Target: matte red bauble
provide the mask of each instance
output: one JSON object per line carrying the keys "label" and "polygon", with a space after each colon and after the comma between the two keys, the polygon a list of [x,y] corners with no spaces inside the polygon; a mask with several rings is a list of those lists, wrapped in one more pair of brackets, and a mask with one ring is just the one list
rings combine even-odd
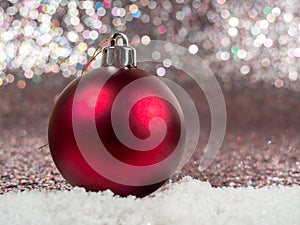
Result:
{"label": "matte red bauble", "polygon": [[[157,190],[165,181],[168,177],[157,179],[161,174],[172,175],[181,157],[181,150],[173,157],[175,150],[180,144],[182,133],[182,112],[178,109],[179,105],[174,95],[166,85],[156,77],[142,70],[135,67],[135,50],[127,46],[127,38],[122,34],[115,34],[114,37],[122,37],[125,46],[119,46],[113,41],[110,47],[104,48],[103,67],[92,71],[74,80],[60,95],[55,105],[50,119],[48,133],[50,151],[55,164],[63,176],[71,185],[83,187],[91,191],[102,191],[108,189],[121,196],[133,195],[143,197]],[[154,167],[167,162],[167,165]],[[167,160],[174,157],[171,162]]]}

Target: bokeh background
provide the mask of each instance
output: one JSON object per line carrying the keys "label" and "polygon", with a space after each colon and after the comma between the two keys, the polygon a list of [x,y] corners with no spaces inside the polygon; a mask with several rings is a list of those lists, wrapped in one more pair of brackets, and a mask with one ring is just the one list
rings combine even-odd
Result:
{"label": "bokeh background", "polygon": [[[172,178],[173,182],[186,174],[210,182],[214,186],[261,186],[281,184],[287,185],[300,184],[300,103],[300,77],[300,2],[296,0],[247,0],[165,0],[155,1],[143,0],[121,1],[38,0],[8,1],[1,0],[0,6],[0,194],[11,190],[40,189],[67,189],[71,188],[58,173],[51,159],[48,147],[37,148],[47,142],[47,124],[55,99],[67,84],[80,75],[82,69],[100,41],[111,36],[115,32],[124,32],[128,37],[130,42],[146,44],[153,39],[174,42],[187,48],[189,52],[202,58],[216,76],[223,91],[227,108],[227,130],[223,144],[213,164],[203,172],[199,172],[199,159],[206,143],[210,128],[210,113],[205,97],[180,70],[169,66],[171,59],[165,59],[163,63],[139,65],[152,73],[161,76],[165,76],[181,84],[194,98],[198,108],[201,122],[201,138],[197,153],[186,167]],[[93,62],[90,69],[96,68],[100,66],[99,59]],[[157,52],[152,58],[158,57]]]}

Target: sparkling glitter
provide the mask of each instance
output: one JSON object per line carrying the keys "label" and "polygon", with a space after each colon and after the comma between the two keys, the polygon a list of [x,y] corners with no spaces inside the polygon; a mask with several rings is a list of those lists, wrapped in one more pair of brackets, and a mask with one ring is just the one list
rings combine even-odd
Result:
{"label": "sparkling glitter", "polygon": [[243,49],[239,49],[237,52],[237,54],[238,58],[243,59],[247,56],[247,52]]}
{"label": "sparkling glitter", "polygon": [[[294,70],[299,73],[300,67],[294,65],[299,65],[300,55],[299,50],[300,37],[299,3],[295,0],[285,0],[279,3],[265,0],[253,5],[246,1],[227,1],[223,0],[209,1],[192,0],[164,1],[143,0],[139,1],[112,1],[108,0],[100,1],[41,1],[27,0],[25,1],[12,1],[8,4],[1,4],[0,11],[0,62],[2,85],[10,84],[5,77],[10,73],[21,70],[16,77],[20,79],[25,78],[26,71],[33,71],[32,79],[37,79],[35,75],[43,75],[43,71],[50,72],[59,68],[59,72],[64,72],[64,76],[72,76],[74,63],[84,64],[89,56],[87,52],[89,48],[97,46],[99,40],[111,35],[111,32],[120,31],[126,33],[130,39],[134,36],[143,44],[147,44],[151,40],[158,40],[173,41],[187,47],[191,53],[190,46],[194,45],[198,47],[197,54],[210,64],[219,62],[224,70],[238,80],[245,62],[251,69],[243,79],[247,80],[251,83],[255,80],[261,80],[273,85],[276,79],[281,79],[284,83],[283,87],[289,87],[294,89],[298,86],[288,81],[298,82]],[[218,76],[224,76],[219,73],[220,67],[215,66],[211,69]],[[268,57],[271,63],[266,67],[261,61]],[[239,46],[236,51],[232,52],[232,46]],[[68,68],[61,66],[65,62]],[[14,79],[13,83],[19,80]]]}
{"label": "sparkling glitter", "polygon": [[95,51],[95,48],[93,47],[91,48],[89,48],[88,51],[87,51],[89,56],[92,56]]}
{"label": "sparkling glitter", "polygon": [[281,45],[285,45],[288,41],[288,36],[286,35],[282,35],[278,38],[278,41]]}
{"label": "sparkling glitter", "polygon": [[272,7],[268,6],[267,6],[263,9],[263,13],[267,15],[271,13],[272,11]]}
{"label": "sparkling glitter", "polygon": [[167,58],[163,60],[163,66],[167,68],[171,66],[172,66],[172,60],[168,58]]}
{"label": "sparkling glitter", "polygon": [[257,12],[255,9],[250,9],[248,12],[249,17],[253,19],[255,19],[258,13]]}
{"label": "sparkling glitter", "polygon": [[268,14],[266,18],[268,19],[266,20],[270,23],[273,23],[275,21],[276,17],[272,14]]}
{"label": "sparkling glitter", "polygon": [[91,1],[83,1],[82,3],[82,7],[85,9],[89,9],[93,8],[93,2]]}
{"label": "sparkling glitter", "polygon": [[9,83],[13,83],[15,78],[14,79],[14,75],[10,74],[9,73],[6,77],[6,81]]}
{"label": "sparkling glitter", "polygon": [[198,51],[198,46],[194,44],[193,44],[189,46],[189,52],[192,54],[196,54]]}
{"label": "sparkling glitter", "polygon": [[230,45],[231,41],[230,38],[226,37],[224,37],[221,41],[222,45],[225,47],[229,45]]}
{"label": "sparkling glitter", "polygon": [[167,73],[166,72],[165,68],[161,67],[160,67],[158,68],[157,69],[157,75],[159,76],[163,76]]}
{"label": "sparkling glitter", "polygon": [[29,70],[27,70],[26,72],[25,70],[24,76],[29,79],[31,79],[32,78],[34,74],[33,75],[33,71]]}
{"label": "sparkling glitter", "polygon": [[99,8],[97,11],[97,14],[100,16],[105,16],[106,12],[107,11],[103,8]]}
{"label": "sparkling glitter", "polygon": [[250,67],[248,65],[244,65],[240,68],[240,72],[245,75],[246,73],[247,75],[250,71]]}
{"label": "sparkling glitter", "polygon": [[83,52],[86,51],[87,47],[88,47],[86,43],[85,42],[81,42],[80,44],[79,42],[78,49]]}
{"label": "sparkling glitter", "polygon": [[79,24],[80,23],[80,19],[77,17],[71,17],[70,22],[71,24],[75,26]]}
{"label": "sparkling glitter", "polygon": [[77,42],[79,39],[79,35],[73,31],[70,31],[67,35],[67,36],[69,40],[69,41],[73,42]]}
{"label": "sparkling glitter", "polygon": [[234,27],[232,27],[228,29],[228,34],[232,37],[236,36],[238,33],[238,29]]}
{"label": "sparkling glitter", "polygon": [[147,45],[149,44],[151,40],[149,36],[145,35],[143,36],[142,36],[141,40],[142,44]]}
{"label": "sparkling glitter", "polygon": [[183,20],[185,16],[185,15],[182,11],[178,11],[176,14],[176,19],[181,20]]}
{"label": "sparkling glitter", "polygon": [[146,6],[149,4],[149,0],[141,0],[140,3],[141,5],[145,7]]}
{"label": "sparkling glitter", "polygon": [[264,19],[265,20],[261,20],[259,23],[259,27],[262,29],[267,29],[269,26],[269,22],[268,21]]}
{"label": "sparkling glitter", "polygon": [[293,14],[289,13],[285,13],[284,16],[284,20],[287,22],[291,22],[293,19]]}
{"label": "sparkling glitter", "polygon": [[89,34],[90,39],[95,40],[98,38],[98,32],[97,32],[94,30],[92,30]]}
{"label": "sparkling glitter", "polygon": [[17,87],[20,89],[24,89],[26,86],[26,82],[23,80],[19,80],[17,83]]}
{"label": "sparkling glitter", "polygon": [[257,35],[260,33],[260,29],[257,27],[253,27],[251,30],[252,35],[256,36]]}
{"label": "sparkling glitter", "polygon": [[230,11],[226,9],[225,9],[221,11],[221,16],[224,20],[225,19],[229,18],[230,14]]}
{"label": "sparkling glitter", "polygon": [[156,60],[160,59],[161,55],[159,51],[155,51],[152,53],[152,57],[155,61]]}
{"label": "sparkling glitter", "polygon": [[275,87],[280,88],[283,86],[283,81],[280,79],[276,79],[274,82]]}
{"label": "sparkling glitter", "polygon": [[300,48],[295,48],[294,51],[294,56],[299,58],[300,56]]}
{"label": "sparkling glitter", "polygon": [[266,67],[270,66],[271,61],[270,60],[269,58],[263,58],[261,62],[264,67]]}
{"label": "sparkling glitter", "polygon": [[229,19],[229,24],[230,26],[235,27],[239,25],[239,19],[235,17],[233,17]]}
{"label": "sparkling glitter", "polygon": [[287,53],[290,58],[291,56],[291,58],[295,56],[294,53],[294,49],[292,48],[290,49],[288,49]]}
{"label": "sparkling glitter", "polygon": [[272,47],[273,43],[273,40],[268,38],[266,40],[265,38],[264,45],[264,46],[268,48]]}
{"label": "sparkling glitter", "polygon": [[137,12],[132,13],[132,16],[135,18],[139,18],[141,15],[141,11],[139,10],[135,11]]}
{"label": "sparkling glitter", "polygon": [[154,9],[158,6],[157,5],[156,1],[152,0],[148,2],[150,3],[148,5],[149,9]]}
{"label": "sparkling glitter", "polygon": [[132,13],[136,13],[138,10],[138,6],[135,4],[133,4],[129,6],[129,11]]}
{"label": "sparkling glitter", "polygon": [[103,3],[101,2],[95,2],[95,5],[94,6],[97,11],[99,8],[103,8]]}
{"label": "sparkling glitter", "polygon": [[148,23],[150,20],[150,16],[147,14],[143,14],[141,18],[141,21],[144,23]]}
{"label": "sparkling glitter", "polygon": [[157,30],[159,30],[157,31],[161,34],[165,34],[167,31],[167,29],[165,25],[160,25]]}
{"label": "sparkling glitter", "polygon": [[222,52],[221,54],[221,58],[220,56],[221,60],[225,61],[230,59],[230,54],[227,52]]}
{"label": "sparkling glitter", "polygon": [[298,74],[297,70],[292,70],[289,72],[289,76],[288,76],[291,81],[296,81],[298,78]]}
{"label": "sparkling glitter", "polygon": [[0,61],[5,61],[7,59],[7,55],[3,52],[0,52]]}
{"label": "sparkling glitter", "polygon": [[277,7],[274,7],[272,10],[272,14],[277,17],[281,14],[281,9]]}
{"label": "sparkling glitter", "polygon": [[231,47],[231,52],[235,54],[239,51],[240,48],[238,47],[240,46],[234,45]]}
{"label": "sparkling glitter", "polygon": [[225,4],[226,2],[226,0],[217,0],[218,4]]}
{"label": "sparkling glitter", "polygon": [[263,34],[259,34],[256,38],[254,42],[254,44],[256,47],[260,47],[265,41],[266,40],[266,36]]}

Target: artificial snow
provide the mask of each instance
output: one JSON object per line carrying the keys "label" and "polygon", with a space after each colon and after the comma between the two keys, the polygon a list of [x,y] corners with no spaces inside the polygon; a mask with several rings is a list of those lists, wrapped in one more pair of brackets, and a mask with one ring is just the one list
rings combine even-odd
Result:
{"label": "artificial snow", "polygon": [[249,187],[245,188],[212,188],[209,183],[186,177],[181,182],[169,185],[166,190],[156,192],[155,195],[141,199],[130,196],[123,198],[114,195],[109,191],[94,193],[89,193],[81,188],[75,188],[71,191],[54,191],[42,192],[35,190],[15,193],[10,192],[0,196],[0,225],[7,225],[49,225],[62,224],[83,225],[136,225],[190,225],[203,225],[207,224],[212,225],[224,224],[229,225],[233,224],[240,225],[254,224],[271,225],[300,225],[300,186],[287,187],[287,186],[256,188]]}

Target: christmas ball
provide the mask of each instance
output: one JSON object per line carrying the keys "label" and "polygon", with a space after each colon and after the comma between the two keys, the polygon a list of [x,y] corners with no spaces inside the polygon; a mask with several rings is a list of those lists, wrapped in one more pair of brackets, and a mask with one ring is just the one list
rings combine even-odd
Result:
{"label": "christmas ball", "polygon": [[[83,187],[90,191],[101,191],[109,189],[120,196],[134,195],[140,197],[145,196],[153,192],[163,185],[167,178],[174,173],[182,155],[181,142],[184,135],[184,122],[180,105],[171,90],[158,78],[140,69],[125,66],[121,69],[113,66],[109,66],[93,70],[70,83],[60,95],[55,105],[49,122],[48,135],[50,151],[55,164],[62,175],[71,185]],[[156,168],[156,165],[167,164]]]}

